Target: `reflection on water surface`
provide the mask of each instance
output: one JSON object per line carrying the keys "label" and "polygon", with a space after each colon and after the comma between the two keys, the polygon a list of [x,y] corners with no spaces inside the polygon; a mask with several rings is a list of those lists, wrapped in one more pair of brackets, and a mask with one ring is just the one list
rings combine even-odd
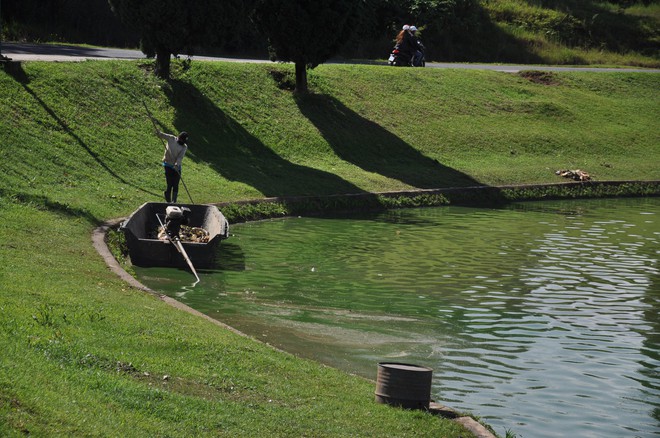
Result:
{"label": "reflection on water surface", "polygon": [[441,403],[479,415],[502,435],[507,428],[524,437],[599,437],[652,436],[660,431],[659,320],[660,199],[519,203],[500,209],[449,207],[392,211],[375,215],[347,218],[290,218],[233,226],[234,236],[224,243],[221,266],[214,272],[201,273],[202,282],[194,288],[182,287],[190,278],[188,273],[165,269],[139,269],[140,281],[249,334],[291,352],[375,379],[377,362],[394,360],[434,367],[433,397]]}

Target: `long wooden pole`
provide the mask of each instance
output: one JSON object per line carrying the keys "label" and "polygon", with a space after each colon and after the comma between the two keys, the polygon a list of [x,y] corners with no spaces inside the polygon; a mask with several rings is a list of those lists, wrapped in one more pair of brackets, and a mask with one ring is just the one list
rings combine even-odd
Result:
{"label": "long wooden pole", "polygon": [[148,116],[152,122],[153,125],[155,130],[158,131],[158,129],[156,123],[154,119],[145,102],[143,101],[142,101]]}
{"label": "long wooden pole", "polygon": [[201,281],[196,271],[192,262],[188,256],[179,238],[173,238],[168,234],[166,228],[157,213],[156,216],[165,233],[167,237],[170,242],[184,258],[190,268],[192,272],[195,275],[197,282]]}
{"label": "long wooden pole", "polygon": [[177,246],[177,248],[186,261],[192,272],[195,276],[198,283],[200,280],[196,271],[183,246],[181,242],[178,238],[175,238],[173,243]]}

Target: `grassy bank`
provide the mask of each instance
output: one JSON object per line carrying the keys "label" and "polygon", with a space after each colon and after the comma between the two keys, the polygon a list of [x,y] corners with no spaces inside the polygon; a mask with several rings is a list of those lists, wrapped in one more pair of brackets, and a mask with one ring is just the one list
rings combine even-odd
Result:
{"label": "grassy bank", "polygon": [[[626,7],[605,1],[544,0],[536,1],[512,0],[485,0],[480,3],[492,26],[486,26],[478,40],[485,49],[479,55],[485,59],[496,59],[511,62],[576,65],[632,65],[656,68],[660,63],[658,56],[658,33],[660,29],[660,4],[654,2],[648,5],[632,2]],[[479,53],[479,44],[472,51]]]}
{"label": "grassy bank", "polygon": [[[177,66],[176,79],[168,83],[155,79],[141,63],[108,61],[71,64],[28,63],[0,73],[0,134],[2,138],[0,240],[0,435],[44,435],[159,436],[221,435],[232,436],[460,436],[463,432],[453,423],[419,413],[403,412],[372,403],[374,384],[285,354],[172,308],[150,295],[129,288],[109,271],[90,243],[90,232],[100,221],[126,215],[143,202],[162,198],[162,146],[154,136],[142,102],[147,104],[166,131],[190,131],[190,151],[184,163],[184,180],[196,203],[280,196],[324,195],[483,185],[562,182],[554,170],[581,168],[599,180],[659,180],[658,75],[611,73],[566,73],[549,75],[536,82],[527,76],[490,72],[394,69],[369,66],[323,66],[311,73],[313,96],[295,97],[288,89],[289,66],[196,63],[186,71]],[[182,186],[179,200],[189,201]]]}
{"label": "grassy bank", "polygon": [[[376,66],[321,66],[310,74],[314,95],[296,98],[287,88],[290,70],[280,65],[198,64],[169,83],[157,81],[136,63],[110,62],[71,64],[32,63],[1,77],[4,93],[2,136],[13,139],[8,145],[12,160],[2,162],[6,190],[81,208],[100,218],[122,215],[144,200],[158,198],[162,192],[161,143],[154,135],[143,106],[145,101],[166,131],[188,130],[192,136],[183,176],[194,202],[217,202],[268,196],[318,195],[460,186],[563,182],[554,172],[559,169],[583,169],[597,180],[660,179],[656,163],[660,135],[656,129],[659,75],[635,73],[551,73],[526,76],[484,71],[395,69]],[[274,70],[284,72],[284,76],[270,73]],[[188,198],[182,187],[181,197]]]}

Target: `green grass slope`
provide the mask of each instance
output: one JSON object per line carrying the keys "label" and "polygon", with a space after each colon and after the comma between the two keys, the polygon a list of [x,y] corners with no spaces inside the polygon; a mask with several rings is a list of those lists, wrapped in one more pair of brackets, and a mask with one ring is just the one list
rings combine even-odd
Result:
{"label": "green grass slope", "polygon": [[165,131],[189,131],[191,138],[182,176],[195,202],[217,202],[264,196],[327,194],[455,186],[561,182],[554,170],[581,168],[598,180],[637,179],[660,179],[658,166],[660,135],[658,130],[660,75],[639,73],[549,73],[529,78],[500,72],[426,69],[395,69],[378,66],[322,66],[311,72],[312,96],[297,97],[285,88],[291,79],[287,66],[199,62],[170,82],[158,81],[137,63],[108,61],[64,64],[31,63],[1,76],[3,121],[0,131],[8,159],[0,162],[4,176],[0,186],[4,192],[38,196],[87,211],[99,218],[123,215],[145,200],[160,198],[163,189],[162,144],[155,136],[142,102],[147,104]]}
{"label": "green grass slope", "polygon": [[[115,436],[465,436],[456,424],[418,413],[395,410],[373,403],[373,383],[282,353],[169,306],[150,295],[127,286],[109,271],[90,243],[90,231],[102,220],[124,216],[145,201],[160,200],[165,181],[159,163],[163,150],[145,113],[144,101],[166,131],[188,130],[192,137],[182,176],[196,204],[283,195],[328,194],[510,183],[561,182],[553,170],[580,167],[601,180],[659,180],[658,75],[621,73],[562,73],[541,78],[540,84],[515,74],[445,70],[411,70],[361,66],[321,66],[311,74],[312,96],[295,96],[286,89],[291,72],[288,66],[196,62],[189,71],[176,66],[172,82],[157,81],[143,63],[106,61],[77,63],[26,63],[0,72],[0,136],[2,140],[0,199],[0,436]],[[188,201],[183,186],[179,198]]]}
{"label": "green grass slope", "polygon": [[605,1],[563,0],[482,0],[484,20],[478,28],[470,29],[475,35],[465,35],[466,44],[458,40],[457,45],[467,45],[463,50],[467,52],[468,59],[477,59],[504,62],[536,63],[549,64],[633,65],[649,67],[660,66],[660,5],[657,1],[644,6],[641,2],[630,2],[626,7]]}

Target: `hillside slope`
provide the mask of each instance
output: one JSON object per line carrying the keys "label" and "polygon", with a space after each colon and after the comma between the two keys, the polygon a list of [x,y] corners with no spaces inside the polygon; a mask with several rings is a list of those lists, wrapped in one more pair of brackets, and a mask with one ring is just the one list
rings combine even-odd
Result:
{"label": "hillside slope", "polygon": [[468,52],[485,60],[508,62],[579,65],[586,64],[635,65],[653,67],[660,65],[660,4],[653,2],[646,6],[639,2],[631,2],[625,7],[608,1],[556,0],[527,1],[523,0],[485,0],[481,2],[486,20],[480,31],[474,28],[476,41],[468,48]]}
{"label": "hillside slope", "polygon": [[290,66],[199,62],[187,71],[180,68],[172,82],[161,82],[148,73],[149,63],[106,61],[63,64],[29,63],[14,68],[13,74],[0,73],[2,123],[0,129],[8,159],[0,162],[4,176],[0,184],[2,192],[44,196],[54,202],[92,210],[101,217],[120,216],[145,200],[160,199],[163,188],[161,141],[155,137],[144,107],[146,102],[166,132],[186,130],[191,135],[182,177],[196,202],[218,202],[268,196],[348,193],[457,186],[560,182],[554,170],[582,168],[598,180],[659,179],[660,134],[657,130],[659,75],[640,73],[543,73],[520,75],[494,72],[423,69],[410,70],[373,66],[324,65],[311,72],[312,95],[298,97],[286,88],[292,82]]}

